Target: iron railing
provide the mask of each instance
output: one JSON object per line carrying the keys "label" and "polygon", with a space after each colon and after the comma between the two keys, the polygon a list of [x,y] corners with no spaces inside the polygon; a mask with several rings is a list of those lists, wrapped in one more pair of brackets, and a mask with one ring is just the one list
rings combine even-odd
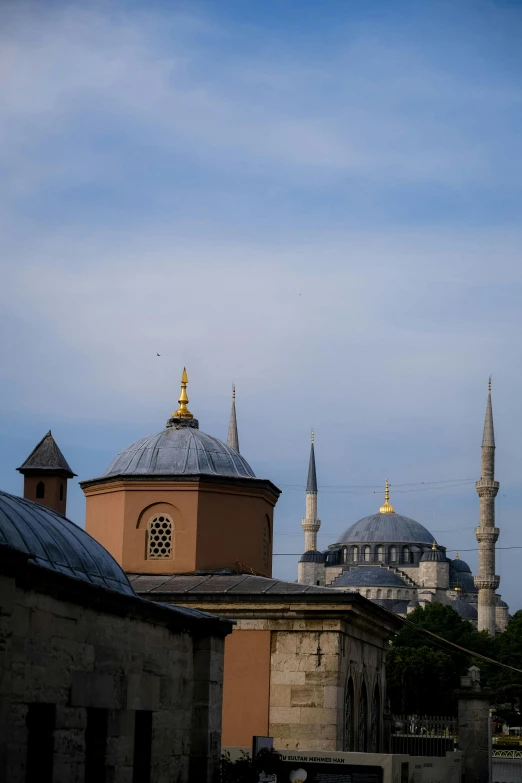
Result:
{"label": "iron railing", "polygon": [[458,739],[458,725],[457,718],[437,716],[398,715],[392,716],[391,727],[391,753],[421,756],[444,756],[447,752],[455,751]]}

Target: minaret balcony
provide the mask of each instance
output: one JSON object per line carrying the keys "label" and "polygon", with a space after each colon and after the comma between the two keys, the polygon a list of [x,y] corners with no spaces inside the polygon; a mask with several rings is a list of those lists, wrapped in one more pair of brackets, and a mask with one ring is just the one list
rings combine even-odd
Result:
{"label": "minaret balcony", "polygon": [[500,582],[500,577],[497,575],[488,578],[477,576],[474,577],[474,582],[475,586],[478,590],[485,589],[495,590],[498,589]]}
{"label": "minaret balcony", "polygon": [[499,487],[499,482],[489,479],[485,479],[481,478],[480,480],[476,482],[476,490],[480,498],[485,498],[494,499],[498,493]]}
{"label": "minaret balcony", "polygon": [[475,529],[475,537],[479,543],[489,543],[494,544],[498,540],[500,531],[499,528],[491,527],[480,526]]}

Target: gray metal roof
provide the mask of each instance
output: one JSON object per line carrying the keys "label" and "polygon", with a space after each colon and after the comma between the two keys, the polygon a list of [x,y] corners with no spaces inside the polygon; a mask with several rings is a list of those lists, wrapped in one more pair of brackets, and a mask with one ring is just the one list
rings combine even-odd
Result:
{"label": "gray metal roof", "polygon": [[36,446],[23,464],[17,470],[23,473],[37,472],[42,471],[57,472],[69,478],[71,478],[75,476],[61,451],[57,445],[50,430]]}
{"label": "gray metal roof", "polygon": [[24,552],[38,565],[83,581],[129,595],[135,594],[124,572],[109,553],[94,539],[70,520],[36,503],[0,491],[0,543]]}
{"label": "gray metal roof", "polygon": [[299,562],[315,562],[324,563],[326,558],[324,553],[317,550],[307,550],[301,557]]}
{"label": "gray metal roof", "polygon": [[460,587],[463,592],[468,593],[478,593],[477,589],[475,586],[473,575],[469,572],[464,571],[456,572],[450,568],[449,577],[450,587]]}
{"label": "gray metal roof", "polygon": [[351,586],[356,587],[409,587],[397,574],[385,567],[375,566],[359,566],[342,572],[334,581],[335,587]]}
{"label": "gray metal roof", "polygon": [[421,558],[420,562],[446,562],[447,560],[446,556],[441,550],[435,549],[436,550],[430,549],[423,554]]}
{"label": "gray metal roof", "polygon": [[309,462],[309,467],[307,481],[306,492],[317,492],[317,485],[316,470],[315,459],[314,444],[312,440],[311,446]]}
{"label": "gray metal roof", "polygon": [[454,571],[459,573],[462,572],[466,572],[471,573],[470,566],[464,561],[459,558],[456,558],[450,561],[450,568]]}
{"label": "gray metal roof", "polygon": [[464,619],[472,620],[476,620],[478,616],[477,608],[470,603],[461,599],[457,599],[457,600],[450,602],[450,606]]}
{"label": "gray metal roof", "polygon": [[181,424],[177,426],[170,426],[158,433],[141,439],[132,444],[119,453],[106,470],[102,477],[142,475],[160,476],[177,475],[204,475],[225,476],[239,478],[256,478],[253,470],[242,456],[228,445],[194,427]]}
{"label": "gray metal roof", "polygon": [[300,594],[320,594],[334,598],[338,593],[331,588],[288,582],[266,577],[241,574],[211,574],[154,575],[146,574],[129,574],[129,580],[137,593],[142,595],[151,593],[166,594],[188,593],[193,594],[223,593],[240,595],[257,594],[279,595]]}
{"label": "gray metal roof", "polygon": [[491,395],[491,388],[489,388],[488,394],[486,411],[483,435],[482,446],[495,447],[493,419]]}
{"label": "gray metal roof", "polygon": [[349,527],[340,537],[339,543],[370,543],[374,542],[391,543],[402,543],[431,544],[434,539],[433,535],[422,525],[414,520],[395,513],[378,513],[359,520]]}

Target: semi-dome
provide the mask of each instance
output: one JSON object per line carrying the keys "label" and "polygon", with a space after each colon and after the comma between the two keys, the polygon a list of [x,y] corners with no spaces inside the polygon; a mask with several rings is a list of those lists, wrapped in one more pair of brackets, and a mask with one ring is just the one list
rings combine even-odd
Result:
{"label": "semi-dome", "polygon": [[459,598],[456,600],[451,602],[450,605],[463,619],[472,620],[477,620],[478,614],[477,608],[470,603]]}
{"label": "semi-dome", "polygon": [[312,562],[325,563],[325,554],[317,550],[307,550],[301,557],[299,562]]}
{"label": "semi-dome", "polygon": [[399,587],[403,588],[409,586],[398,575],[389,569],[378,566],[359,566],[343,572],[336,578],[334,585],[336,587],[352,586],[359,587],[365,586],[374,587]]}
{"label": "semi-dome", "polygon": [[34,502],[18,497],[0,491],[0,545],[12,547],[29,555],[29,559],[42,567],[59,572],[83,581],[129,595],[135,595],[126,575],[106,549],[76,524],[61,515]]}
{"label": "semi-dome", "polygon": [[181,423],[177,426],[168,426],[160,432],[141,439],[122,450],[111,463],[103,475],[103,478],[119,476],[137,476],[203,475],[245,478],[256,478],[253,470],[244,458],[236,451],[218,439],[202,432],[193,426]]}
{"label": "semi-dome", "polygon": [[450,586],[453,589],[458,587],[465,593],[478,593],[477,589],[475,586],[474,579],[471,572],[461,571],[463,572],[456,572],[450,568],[449,576]]}

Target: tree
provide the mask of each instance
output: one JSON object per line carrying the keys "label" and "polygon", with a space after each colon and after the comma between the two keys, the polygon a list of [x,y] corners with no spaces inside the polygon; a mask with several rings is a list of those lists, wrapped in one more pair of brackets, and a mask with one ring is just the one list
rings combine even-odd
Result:
{"label": "tree", "polygon": [[481,667],[482,680],[486,682],[490,675],[490,669],[481,661],[423,633],[420,629],[424,629],[473,652],[494,658],[493,640],[487,632],[478,632],[470,622],[461,618],[457,612],[449,606],[438,603],[432,603],[416,609],[407,617],[408,621],[393,639],[387,659],[387,685],[392,713],[410,712],[428,715],[455,715],[457,710],[457,699],[455,693],[460,684],[460,677],[473,662]]}
{"label": "tree", "polygon": [[[490,684],[494,692],[496,705],[505,705],[504,709],[500,708],[496,711],[512,724],[520,725],[520,712],[522,704],[522,674],[495,667],[490,676]],[[505,631],[495,637],[494,648],[494,657],[502,663],[515,668],[522,670],[522,610],[516,612],[509,622]]]}

